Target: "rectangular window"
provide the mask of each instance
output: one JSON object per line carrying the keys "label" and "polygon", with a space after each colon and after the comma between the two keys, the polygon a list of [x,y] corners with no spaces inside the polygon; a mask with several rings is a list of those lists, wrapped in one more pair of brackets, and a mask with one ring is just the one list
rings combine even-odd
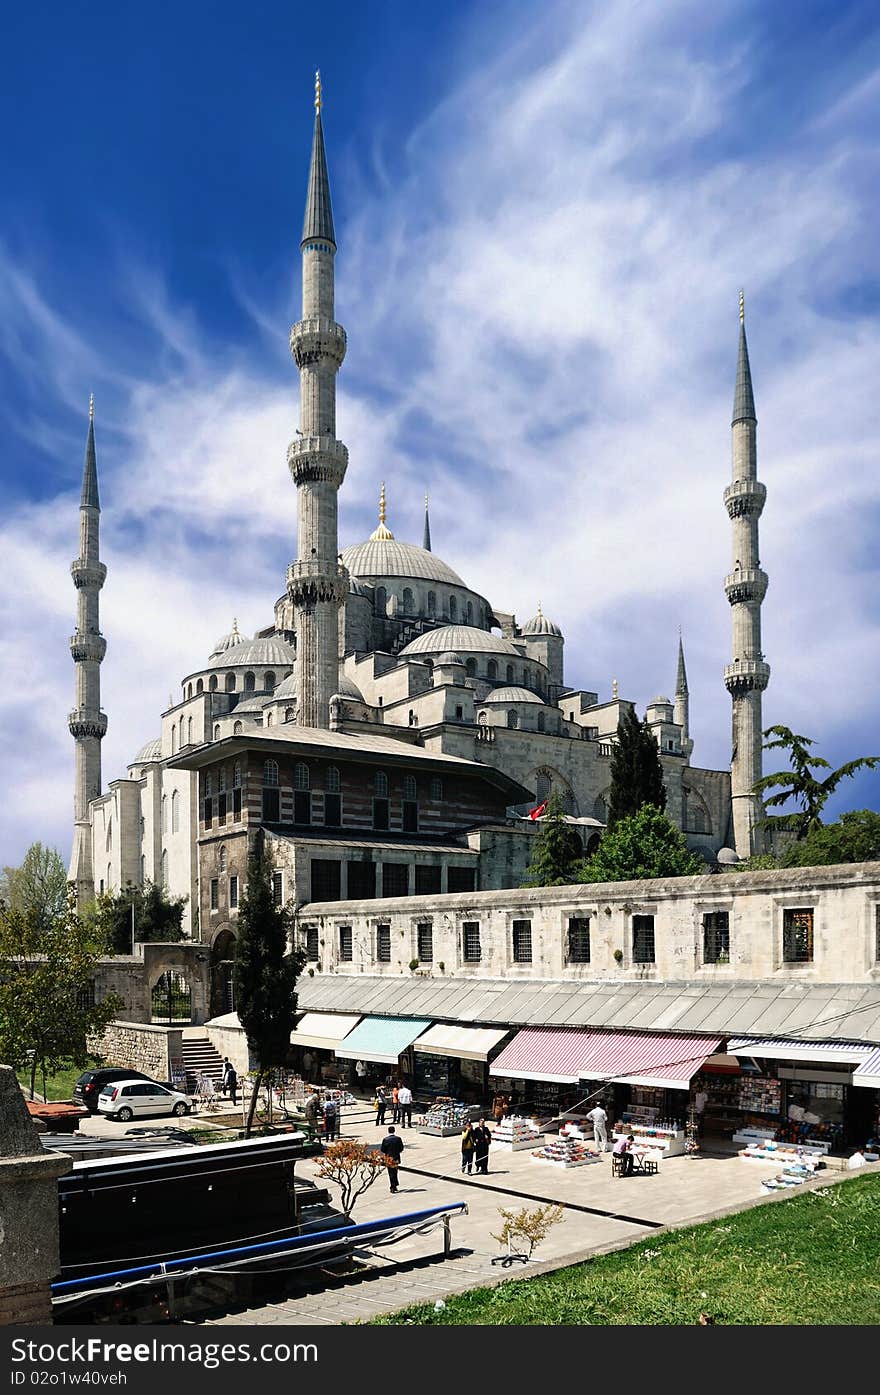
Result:
{"label": "rectangular window", "polygon": [[813,951],[814,914],[813,907],[783,910],[783,958],[786,963],[813,962]]}
{"label": "rectangular window", "polygon": [[389,800],[386,798],[373,798],[373,826],[374,830],[383,831],[389,829]]}
{"label": "rectangular window", "polygon": [[311,793],[308,791],[294,790],[294,823],[298,825],[310,825],[312,821],[311,804]]}
{"label": "rectangular window", "polygon": [[421,963],[431,963],[433,959],[433,934],[431,921],[417,924],[417,957]]}
{"label": "rectangular window", "polygon": [[703,914],[703,960],[708,964],[729,962],[730,945],[729,932],[729,912],[713,912]]}
{"label": "rectangular window", "polygon": [[232,793],[232,812],[234,821],[240,820],[242,811],[242,792],[240,788],[235,788]]}
{"label": "rectangular window", "polygon": [[319,945],[318,928],[315,926],[304,926],[305,936],[305,948],[306,960],[309,962],[317,962],[319,957]]}
{"label": "rectangular window", "polygon": [[568,923],[568,963],[590,963],[591,956],[590,933],[590,917],[570,917]]}
{"label": "rectangular window", "polygon": [[213,797],[207,797],[204,801],[204,825],[206,829],[212,828],[213,806]]}
{"label": "rectangular window", "polygon": [[267,823],[280,823],[280,790],[276,787],[267,787],[262,790],[262,820]]}
{"label": "rectangular window", "polygon": [[219,907],[219,879],[213,878],[210,882],[210,909],[215,912]]}
{"label": "rectangular window", "polygon": [[387,963],[391,962],[391,927],[387,924],[381,924],[376,926],[376,957],[378,962]]}
{"label": "rectangular window", "polygon": [[348,866],[348,886],[347,893],[348,899],[375,899],[376,889],[375,864],[371,861],[349,861]]}
{"label": "rectangular window", "polygon": [[278,908],[283,905],[283,873],[280,871],[274,871],[272,875],[272,883],[273,905]]}
{"label": "rectangular window", "polygon": [[404,832],[414,833],[418,833],[418,802],[410,800],[404,800],[402,807],[402,828]]}
{"label": "rectangular window", "polygon": [[409,868],[407,864],[386,863],[382,866],[383,897],[405,896],[409,894]]}
{"label": "rectangular window", "polygon": [[337,901],[341,900],[341,864],[338,860],[320,859],[312,859],[310,871],[311,889],[311,900],[316,902]]}
{"label": "rectangular window", "polygon": [[91,980],[88,984],[78,990],[76,996],[76,1009],[79,1011],[85,1011],[96,1006],[95,981]]}
{"label": "rectangular window", "polygon": [[341,802],[341,794],[325,792],[324,797],[324,825],[330,827],[340,827],[342,823]]}
{"label": "rectangular window", "polygon": [[481,961],[480,927],[479,922],[464,922],[462,926],[463,946],[463,961],[471,963]]}
{"label": "rectangular window", "polygon": [[475,891],[475,868],[469,867],[448,866],[447,887],[450,893],[456,892],[461,893]]}
{"label": "rectangular window", "polygon": [[351,926],[339,926],[339,955],[340,961],[349,962],[353,960],[353,934]]}
{"label": "rectangular window", "polygon": [[528,963],[532,962],[531,922],[527,920],[515,920],[512,925],[512,946],[514,963]]}
{"label": "rectangular window", "polygon": [[632,919],[632,951],[634,963],[655,963],[654,915],[634,915]]}
{"label": "rectangular window", "polygon": [[231,910],[237,909],[239,901],[239,883],[237,875],[231,875],[229,881],[229,906]]}
{"label": "rectangular window", "polygon": [[218,795],[218,823],[225,826],[227,811],[227,796],[225,792]]}
{"label": "rectangular window", "polygon": [[441,868],[437,866],[427,866],[417,865],[415,869],[415,895],[426,895],[439,894],[441,890]]}

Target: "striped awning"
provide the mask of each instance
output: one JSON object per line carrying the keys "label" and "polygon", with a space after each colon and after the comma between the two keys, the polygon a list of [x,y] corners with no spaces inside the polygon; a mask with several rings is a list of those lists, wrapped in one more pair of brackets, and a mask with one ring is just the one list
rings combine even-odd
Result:
{"label": "striped awning", "polygon": [[588,1031],[580,1029],[542,1028],[521,1029],[489,1067],[489,1076],[552,1082],[563,1084],[576,1084],[581,1076],[580,1066],[587,1052]]}
{"label": "striped awning", "polygon": [[336,1048],[336,1058],[369,1061],[397,1066],[401,1055],[431,1024],[430,1020],[372,1017],[364,1017]]}
{"label": "striped awning", "polygon": [[489,1053],[509,1034],[506,1029],[471,1028],[454,1025],[436,1024],[414,1042],[413,1047],[416,1052],[483,1062],[487,1061]]}
{"label": "striped awning", "polygon": [[823,1041],[789,1040],[777,1038],[730,1037],[728,1041],[728,1052],[740,1056],[750,1056],[773,1060],[813,1061],[822,1063],[860,1065],[875,1051],[875,1047],[861,1043]]}
{"label": "striped awning", "polygon": [[290,1037],[292,1046],[334,1050],[360,1020],[360,1015],[308,1012],[303,1015]]}
{"label": "striped awning", "polygon": [[880,1047],[874,1047],[854,1072],[851,1083],[855,1086],[880,1089]]}
{"label": "striped awning", "polygon": [[580,1069],[580,1078],[662,1088],[688,1089],[692,1078],[710,1056],[718,1050],[721,1038],[652,1033],[608,1032],[593,1031],[588,1034],[587,1051]]}

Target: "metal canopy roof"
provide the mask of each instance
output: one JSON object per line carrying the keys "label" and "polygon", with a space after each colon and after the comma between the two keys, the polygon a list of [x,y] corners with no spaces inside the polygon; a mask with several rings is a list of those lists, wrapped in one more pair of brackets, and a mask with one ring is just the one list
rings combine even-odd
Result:
{"label": "metal canopy roof", "polygon": [[491,979],[470,977],[416,978],[388,975],[333,975],[298,980],[298,993],[302,1009],[394,1016],[406,1015],[478,1025],[543,1026],[587,1026],[648,1031],[690,1032],[716,1036],[737,1035],[796,1037],[803,1040],[861,1042],[880,1045],[880,985],[812,984],[781,981],[737,981],[721,985],[696,981],[646,982]]}

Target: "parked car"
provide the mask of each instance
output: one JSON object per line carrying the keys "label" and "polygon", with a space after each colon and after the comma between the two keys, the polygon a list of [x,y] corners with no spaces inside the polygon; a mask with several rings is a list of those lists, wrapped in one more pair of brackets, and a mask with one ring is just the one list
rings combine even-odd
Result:
{"label": "parked car", "polygon": [[110,1118],[126,1122],[136,1116],[170,1114],[178,1116],[190,1113],[191,1104],[187,1096],[176,1090],[170,1089],[146,1078],[136,1078],[129,1076],[119,1081],[106,1084],[98,1096],[98,1110]]}
{"label": "parked car", "polygon": [[98,1097],[106,1084],[113,1082],[141,1080],[148,1081],[150,1077],[131,1069],[115,1067],[101,1067],[84,1072],[77,1080],[73,1089],[74,1102],[84,1105],[92,1114],[98,1111]]}

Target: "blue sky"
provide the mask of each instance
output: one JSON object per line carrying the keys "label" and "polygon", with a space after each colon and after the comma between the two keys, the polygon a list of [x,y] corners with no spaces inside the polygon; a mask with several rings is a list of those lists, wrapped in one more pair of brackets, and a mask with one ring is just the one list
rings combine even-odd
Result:
{"label": "blue sky", "polygon": [[[731,625],[720,582],[729,567],[730,530],[720,497],[727,479],[739,285],[744,285],[759,424],[759,471],[769,490],[761,546],[771,585],[765,605],[765,648],[773,670],[764,717],[812,735],[832,762],[878,750],[878,406],[880,16],[872,3],[573,3],[241,5],[24,6],[4,19],[8,65],[0,105],[7,140],[0,247],[1,552],[10,581],[0,605],[0,759],[15,797],[0,814],[0,862],[15,861],[37,836],[68,851],[73,757],[65,720],[74,684],[67,644],[76,609],[68,568],[74,553],[88,394],[95,392],[107,583],[102,598],[106,780],[158,729],[158,712],[235,616],[246,633],[268,623],[295,540],[295,494],[284,464],[299,396],[285,338],[298,312],[298,249],[311,131],[312,71],[320,65],[338,242],[338,315],[350,338],[340,383],[339,430],[352,455],[341,503],[341,544],[363,539],[373,525],[379,481],[387,479],[390,523],[399,536],[419,540],[422,493],[430,488],[435,549],[499,607],[527,619],[539,600],[567,634],[567,678],[609,697],[612,677],[639,706],[673,684],[678,625],[685,634],[697,763],[720,767],[729,761],[729,703],[721,682]],[[880,777],[849,784],[837,807],[880,806]]]}

